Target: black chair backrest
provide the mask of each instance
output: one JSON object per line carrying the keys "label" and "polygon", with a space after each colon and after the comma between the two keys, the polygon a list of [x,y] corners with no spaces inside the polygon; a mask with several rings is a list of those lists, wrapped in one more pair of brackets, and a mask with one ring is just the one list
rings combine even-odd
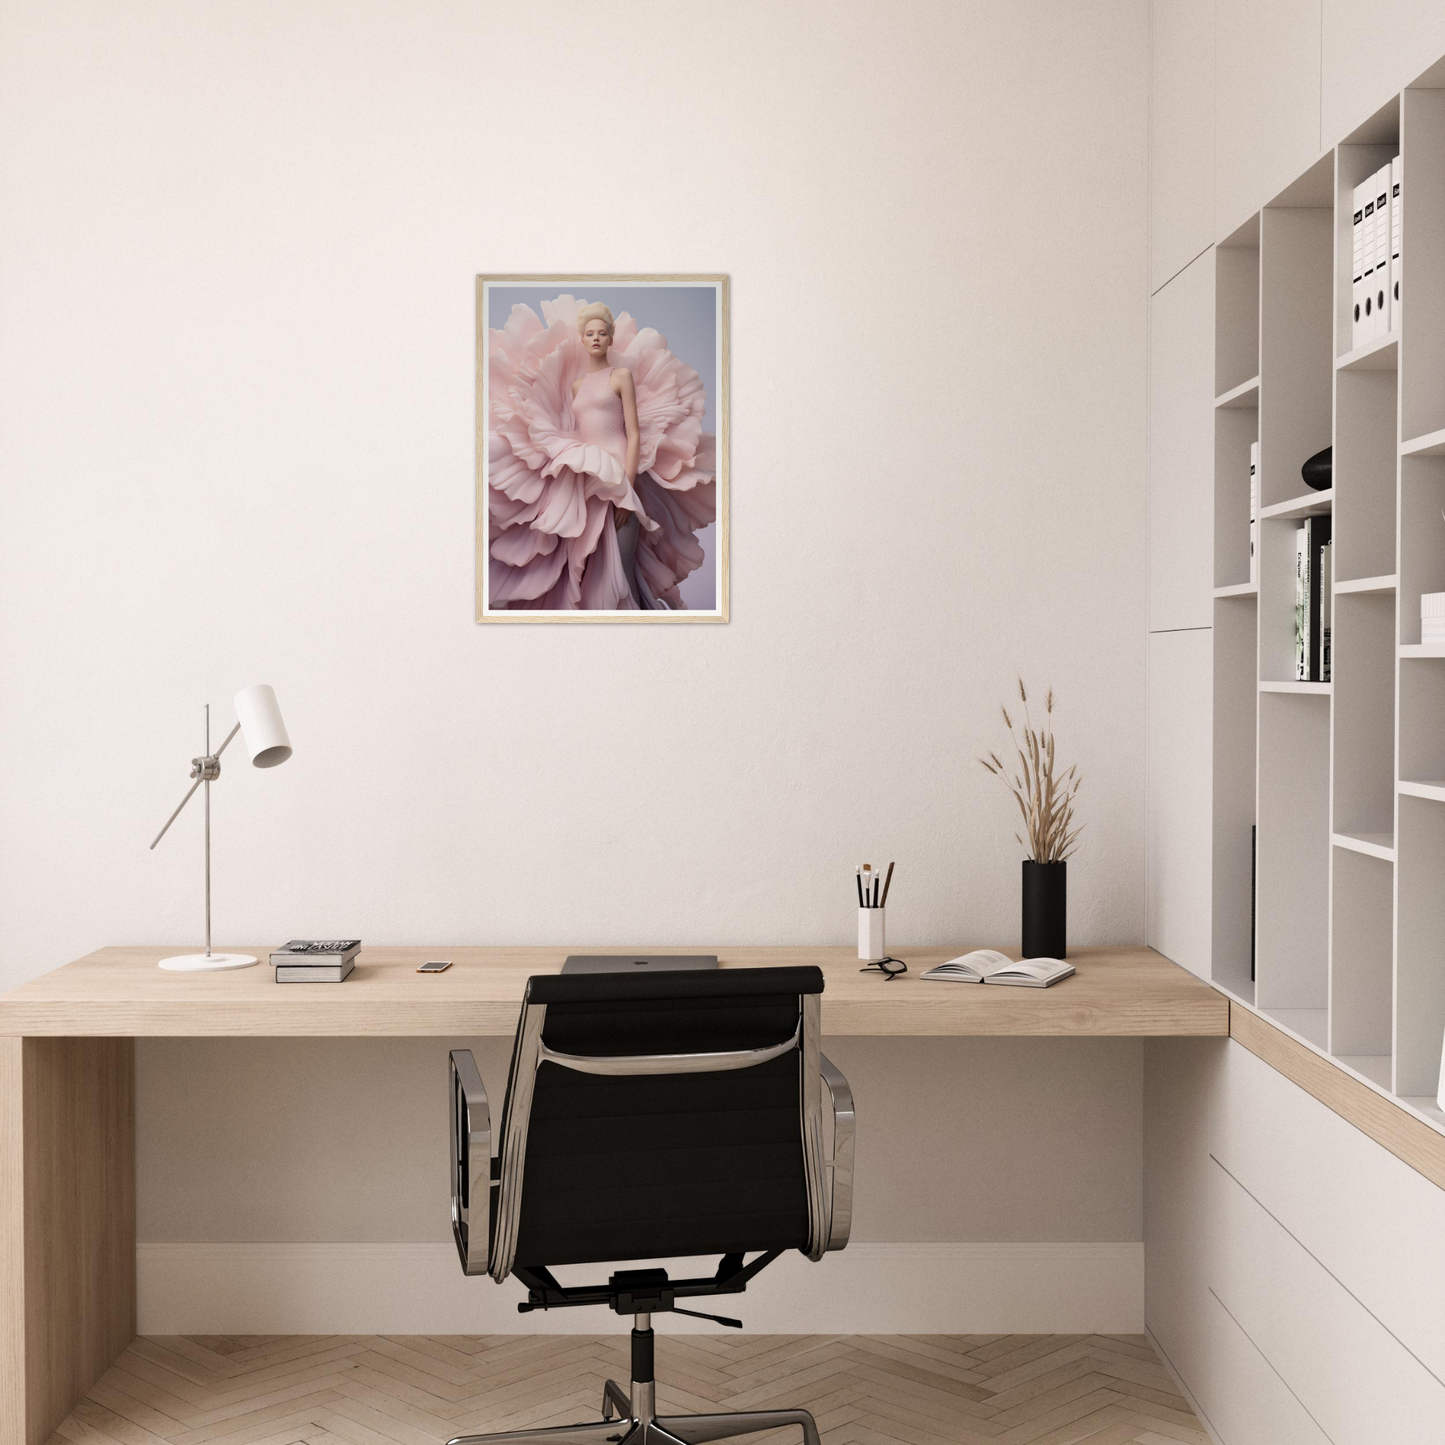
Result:
{"label": "black chair backrest", "polygon": [[[526,1129],[514,1264],[531,1267],[808,1247],[810,1226],[803,1114],[805,997],[823,992],[819,969],[786,967],[647,974],[549,975],[530,979],[507,1094],[501,1135],[507,1140],[518,1096],[529,1008],[545,1006]],[[729,1053],[772,1048],[793,1044],[763,1063],[714,1071],[611,1075],[585,1071],[546,1059],[548,1052],[589,1059]]]}

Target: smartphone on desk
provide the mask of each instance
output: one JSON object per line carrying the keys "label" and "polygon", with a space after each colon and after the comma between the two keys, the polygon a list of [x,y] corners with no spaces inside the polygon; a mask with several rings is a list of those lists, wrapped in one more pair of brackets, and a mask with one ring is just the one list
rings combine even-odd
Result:
{"label": "smartphone on desk", "polygon": [[417,973],[437,973],[447,970],[451,965],[452,960],[431,960],[426,962],[417,969]]}

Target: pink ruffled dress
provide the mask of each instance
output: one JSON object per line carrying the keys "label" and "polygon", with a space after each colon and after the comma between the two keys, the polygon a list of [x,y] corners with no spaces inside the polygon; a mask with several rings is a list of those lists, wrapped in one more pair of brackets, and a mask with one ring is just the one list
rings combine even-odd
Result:
{"label": "pink ruffled dress", "polygon": [[[614,367],[608,366],[596,372],[588,372],[577,385],[572,406],[578,441],[585,451],[579,459],[585,470],[598,476],[607,459],[615,459],[621,467],[624,481],[627,440],[625,414],[621,397],[612,389],[611,380]],[[617,605],[623,608],[639,608],[644,605],[634,571],[640,519],[640,508],[629,510],[622,526],[614,525],[622,587],[627,591],[628,597]],[[612,572],[611,549],[604,545],[594,556],[588,570]],[[610,590],[617,591],[617,579],[610,577]],[[588,573],[584,570],[584,595],[588,588]],[[650,530],[657,530],[657,524],[646,518]],[[603,455],[592,456],[586,449],[594,448]],[[600,584],[601,578],[593,578],[593,586]]]}
{"label": "pink ruffled dress", "polygon": [[[591,373],[575,324],[582,301],[562,295],[542,305],[546,326],[528,306],[515,306],[505,327],[489,334],[488,438],[489,605],[514,610],[624,610],[660,607],[683,608],[677,585],[705,560],[698,535],[715,517],[714,437],[701,429],[706,394],[697,372],[674,356],[656,330],[639,328],[627,312],[617,319],[607,370]],[[625,472],[626,436],[621,399],[611,392],[609,372],[620,365],[633,372],[641,436],[636,485],[628,484]],[[633,516],[620,532],[613,520],[617,508]],[[635,556],[623,558],[628,542],[635,542]]]}

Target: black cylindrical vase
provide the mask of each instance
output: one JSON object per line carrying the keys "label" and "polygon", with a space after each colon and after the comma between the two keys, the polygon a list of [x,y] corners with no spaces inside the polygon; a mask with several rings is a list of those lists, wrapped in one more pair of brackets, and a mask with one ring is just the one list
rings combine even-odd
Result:
{"label": "black cylindrical vase", "polygon": [[1043,863],[1026,859],[1022,865],[1022,953],[1025,958],[1050,957],[1061,959],[1066,958],[1067,865],[1064,861]]}

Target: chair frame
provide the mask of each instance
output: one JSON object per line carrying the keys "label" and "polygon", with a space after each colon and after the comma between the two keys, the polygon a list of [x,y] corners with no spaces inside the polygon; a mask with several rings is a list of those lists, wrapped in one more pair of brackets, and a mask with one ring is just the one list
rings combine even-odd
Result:
{"label": "chair frame", "polygon": [[[601,1420],[572,1426],[455,1437],[448,1445],[696,1445],[796,1424],[802,1429],[805,1445],[820,1445],[815,1422],[806,1410],[784,1410],[667,1417],[656,1416],[651,1315],[654,1311],[694,1312],[678,1309],[675,1299],[736,1292],[783,1251],[773,1249],[745,1264],[742,1254],[724,1255],[714,1276],[673,1281],[660,1269],[614,1273],[607,1286],[563,1287],[545,1270],[515,1265],[527,1136],[535,1075],[543,1062],[586,1073],[615,1076],[699,1073],[750,1068],[797,1049],[801,1051],[799,1108],[809,1222],[807,1257],[814,1261],[847,1245],[851,1230],[856,1113],[847,1079],[820,1050],[821,996],[800,993],[799,1023],[794,1035],[776,1045],[738,1051],[620,1056],[580,1056],[553,1051],[542,1040],[547,1005],[524,1002],[512,1057],[504,1134],[494,1159],[489,1099],[470,1050],[451,1050],[449,1074],[453,1233],[463,1272],[503,1281],[514,1271],[530,1292],[519,1310],[606,1303],[619,1313],[633,1314],[631,1390],[606,1381]],[[824,1157],[822,1090],[827,1089],[832,1111],[832,1151]]]}

